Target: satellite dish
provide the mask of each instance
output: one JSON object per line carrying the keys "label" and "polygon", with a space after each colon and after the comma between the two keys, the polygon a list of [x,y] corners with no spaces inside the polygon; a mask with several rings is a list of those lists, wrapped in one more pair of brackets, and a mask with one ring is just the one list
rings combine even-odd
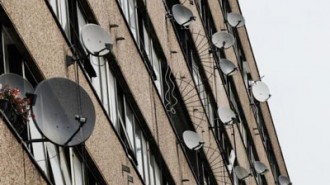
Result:
{"label": "satellite dish", "polygon": [[228,124],[232,124],[234,119],[236,118],[236,116],[234,112],[229,108],[225,107],[221,107],[218,109],[218,113],[220,120],[223,122],[221,123]]}
{"label": "satellite dish", "polygon": [[103,28],[98,25],[94,24],[87,24],[82,27],[80,35],[81,35],[82,44],[91,55],[98,56],[104,56],[108,54],[112,48],[113,43],[108,33]]}
{"label": "satellite dish", "polygon": [[236,73],[237,72],[237,68],[230,60],[224,59],[220,59],[220,68],[223,73],[228,76],[230,76]]}
{"label": "satellite dish", "polygon": [[236,166],[235,168],[234,166],[234,171],[238,179],[243,180],[251,175],[246,169],[240,166]]}
{"label": "satellite dish", "polygon": [[291,185],[292,184],[289,178],[285,176],[281,175],[278,177],[279,185]]}
{"label": "satellite dish", "polygon": [[35,93],[37,97],[33,111],[35,124],[44,137],[55,144],[62,146],[75,146],[87,140],[93,131],[95,123],[95,112],[93,104],[87,92],[80,86],[76,83],[70,80],[62,78],[52,78],[42,82],[37,86]]}
{"label": "satellite dish", "polygon": [[16,74],[10,73],[6,73],[8,74],[4,74],[0,75],[0,83],[2,86],[2,88],[6,88],[7,86],[11,89],[16,88],[20,91],[20,93],[17,97],[24,98],[26,97],[26,93],[33,93],[34,91],[34,90],[31,84],[21,76]]}
{"label": "satellite dish", "polygon": [[188,130],[183,132],[183,139],[185,144],[189,149],[194,150],[198,150],[202,147],[204,143],[203,141],[197,133],[193,131]]}
{"label": "satellite dish", "polygon": [[225,48],[226,49],[230,47],[235,43],[235,39],[233,35],[229,33],[224,31],[219,31],[221,32],[217,32],[212,35],[212,43],[217,47],[221,49],[221,48]]}
{"label": "satellite dish", "polygon": [[252,86],[252,93],[255,99],[259,101],[260,102],[264,102],[266,101],[271,97],[270,92],[268,87],[264,82],[260,81],[256,81]]}
{"label": "satellite dish", "polygon": [[227,18],[228,23],[233,27],[241,27],[245,25],[245,21],[244,17],[240,14],[236,13],[228,13]]}
{"label": "satellite dish", "polygon": [[193,15],[191,10],[184,6],[179,4],[176,4],[172,6],[172,11],[173,17],[178,24],[185,27],[189,26],[195,18]]}
{"label": "satellite dish", "polygon": [[261,162],[259,161],[255,161],[253,164],[255,169],[258,174],[263,174],[268,171],[267,167]]}

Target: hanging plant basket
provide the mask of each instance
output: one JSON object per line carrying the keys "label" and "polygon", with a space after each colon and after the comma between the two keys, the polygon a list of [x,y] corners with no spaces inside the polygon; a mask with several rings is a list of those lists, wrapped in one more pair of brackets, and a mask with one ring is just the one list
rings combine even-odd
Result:
{"label": "hanging plant basket", "polygon": [[23,98],[20,96],[20,92],[19,89],[15,88],[9,88],[8,86],[2,87],[1,83],[0,86],[0,109],[3,110],[7,118],[15,129],[17,133],[19,133],[23,138],[24,136],[22,135],[26,135],[27,125],[27,121],[29,118],[30,103],[29,99]]}

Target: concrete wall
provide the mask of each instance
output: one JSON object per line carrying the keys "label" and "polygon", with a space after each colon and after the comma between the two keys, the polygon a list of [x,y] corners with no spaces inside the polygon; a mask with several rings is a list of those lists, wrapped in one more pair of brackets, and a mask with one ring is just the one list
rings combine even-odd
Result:
{"label": "concrete wall", "polygon": [[0,180],[0,184],[7,185],[17,185],[28,184],[43,185],[47,185],[47,183],[36,168],[32,161],[28,156],[27,152],[23,148],[20,142],[15,138],[14,134],[10,131],[9,126],[1,117],[0,120],[0,165],[0,173],[1,171]]}

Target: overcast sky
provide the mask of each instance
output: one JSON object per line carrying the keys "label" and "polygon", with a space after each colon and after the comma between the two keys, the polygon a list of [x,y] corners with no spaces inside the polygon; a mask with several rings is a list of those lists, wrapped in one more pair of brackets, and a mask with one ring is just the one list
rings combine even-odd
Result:
{"label": "overcast sky", "polygon": [[246,20],[246,25],[261,76],[266,75],[262,80],[269,85],[272,96],[268,101],[291,180],[296,185],[306,185],[329,184],[330,148],[330,124],[328,118],[330,114],[330,39],[330,1],[324,0],[309,1],[305,0],[279,0],[275,1],[255,0],[239,0],[243,14]]}

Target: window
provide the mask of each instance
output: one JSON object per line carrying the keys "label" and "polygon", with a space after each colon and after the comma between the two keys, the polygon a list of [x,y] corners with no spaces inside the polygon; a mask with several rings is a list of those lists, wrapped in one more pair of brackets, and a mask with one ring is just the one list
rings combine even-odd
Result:
{"label": "window", "polygon": [[118,0],[127,22],[135,40],[136,40],[137,43],[139,43],[138,26],[138,17],[137,8],[137,4],[136,0]]}
{"label": "window", "polygon": [[0,63],[1,61],[0,68],[0,74],[7,73],[14,73],[22,76],[26,79],[32,83],[32,85],[36,85],[36,79],[32,73],[30,69],[29,65],[26,60],[23,56],[23,54],[21,50],[19,42],[15,39],[11,33],[12,30],[8,27],[2,26],[0,23],[1,44],[0,49],[1,47],[0,57],[1,55]]}
{"label": "window", "polygon": [[161,60],[158,56],[155,49],[154,44],[147,30],[145,25],[143,23],[143,37],[144,49],[150,64],[151,64],[155,77],[154,81],[157,89],[163,101],[163,80],[162,76],[163,74],[161,64]]}
{"label": "window", "polygon": [[[42,169],[50,180],[52,182],[57,185],[92,185],[104,184],[104,180],[101,178],[97,169],[91,168],[88,164],[87,157],[88,155],[84,148],[70,147],[60,147],[53,144],[49,142],[37,142],[30,144],[31,150],[37,163]],[[31,120],[30,127],[31,139],[41,139],[42,137]]]}
{"label": "window", "polygon": [[210,39],[213,33],[216,29],[215,26],[211,13],[209,6],[207,1],[197,0],[197,2],[199,13],[201,17],[208,36],[209,36]]}
{"label": "window", "polygon": [[64,32],[66,33],[67,37],[70,37],[70,30],[69,17],[68,8],[68,4],[67,0],[48,0],[48,1],[52,8],[53,12],[57,17],[59,22],[61,25]]}
{"label": "window", "polygon": [[197,87],[197,90],[199,94],[201,101],[207,116],[208,116],[211,126],[214,125],[213,109],[210,100],[210,96],[207,92],[205,88],[204,82],[203,82],[199,67],[196,63],[193,57],[192,59],[192,71],[194,80]]}
{"label": "window", "polygon": [[144,180],[145,184],[149,185],[163,185],[162,179],[164,179],[162,169],[159,168],[158,160],[156,160],[156,156],[152,153],[152,149],[148,140],[144,133],[143,133],[139,123],[133,111],[129,102],[126,97],[123,93],[123,90],[119,87],[117,87],[117,95],[118,119],[119,123],[117,128],[120,135],[125,144],[131,159],[133,160],[140,174]]}

